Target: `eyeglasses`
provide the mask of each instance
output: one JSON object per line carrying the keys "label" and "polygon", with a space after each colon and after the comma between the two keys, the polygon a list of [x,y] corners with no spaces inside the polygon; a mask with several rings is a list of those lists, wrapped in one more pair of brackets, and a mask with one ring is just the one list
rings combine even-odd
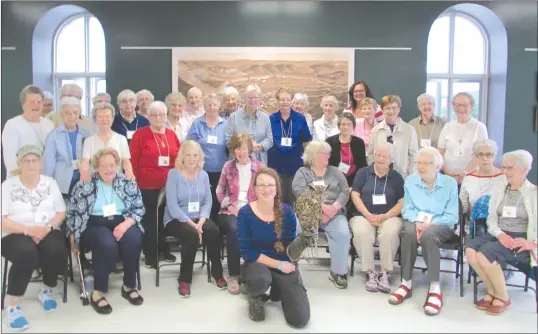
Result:
{"label": "eyeglasses", "polygon": [[433,162],[423,162],[417,161],[414,163],[418,166],[428,166],[433,164]]}
{"label": "eyeglasses", "polygon": [[256,187],[264,190],[267,189],[274,189],[276,188],[276,184],[267,184],[269,185],[263,184],[257,184]]}
{"label": "eyeglasses", "polygon": [[166,116],[166,114],[164,113],[153,113],[149,115],[155,118],[165,118]]}
{"label": "eyeglasses", "polygon": [[490,158],[494,156],[494,154],[490,152],[486,153],[480,153],[476,154],[476,157],[483,158],[481,157],[485,157]]}
{"label": "eyeglasses", "polygon": [[501,169],[510,171],[514,169],[514,166],[501,166]]}

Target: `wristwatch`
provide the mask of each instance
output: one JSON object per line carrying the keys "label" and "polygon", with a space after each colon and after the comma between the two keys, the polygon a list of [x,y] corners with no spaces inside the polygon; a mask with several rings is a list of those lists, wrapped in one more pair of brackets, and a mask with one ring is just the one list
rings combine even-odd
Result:
{"label": "wristwatch", "polygon": [[52,224],[48,223],[47,222],[46,226],[49,227],[51,232],[55,229],[54,228]]}

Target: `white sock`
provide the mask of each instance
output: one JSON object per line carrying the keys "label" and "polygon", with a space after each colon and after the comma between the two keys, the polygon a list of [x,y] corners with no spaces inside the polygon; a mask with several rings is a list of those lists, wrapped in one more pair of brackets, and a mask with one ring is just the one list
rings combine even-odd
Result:
{"label": "white sock", "polygon": [[[436,293],[440,295],[441,293],[440,284],[431,284],[430,286],[429,293]],[[436,297],[431,297],[426,301],[437,306],[441,307],[442,304],[440,299]],[[426,305],[425,309],[427,312],[434,313],[438,313],[438,311],[432,307]]]}
{"label": "white sock", "polygon": [[402,279],[402,280],[401,284],[405,286],[409,289],[413,288],[412,287],[412,280],[408,280]]}
{"label": "white sock", "polygon": [[[405,290],[400,287],[393,293],[399,295],[405,298],[407,295],[408,294],[406,290]],[[407,281],[407,280],[402,279],[401,285],[402,285],[410,289],[412,288],[412,280]],[[391,294],[388,298],[394,302],[397,302],[398,300],[395,296]]]}

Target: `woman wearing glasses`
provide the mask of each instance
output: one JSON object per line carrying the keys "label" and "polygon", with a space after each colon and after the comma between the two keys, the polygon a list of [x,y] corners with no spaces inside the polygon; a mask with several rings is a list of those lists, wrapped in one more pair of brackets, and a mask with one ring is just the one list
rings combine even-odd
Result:
{"label": "woman wearing glasses", "polygon": [[264,168],[257,173],[254,180],[254,188],[258,199],[240,208],[237,223],[237,234],[241,255],[245,261],[242,272],[248,296],[250,319],[259,322],[265,319],[264,303],[267,299],[265,293],[271,286],[270,297],[272,301],[281,301],[284,315],[288,324],[296,328],[302,328],[306,326],[310,317],[310,308],[308,298],[298,269],[286,254],[286,248],[295,239],[297,222],[295,214],[289,205],[281,204],[281,192],[279,176],[274,169]]}

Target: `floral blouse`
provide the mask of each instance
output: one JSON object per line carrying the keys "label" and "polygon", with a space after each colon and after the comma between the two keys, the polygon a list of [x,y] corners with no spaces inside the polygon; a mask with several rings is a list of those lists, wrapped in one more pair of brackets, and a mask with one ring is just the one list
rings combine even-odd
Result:
{"label": "floral blouse", "polygon": [[[97,198],[97,183],[100,179],[99,174],[93,173],[91,182],[83,182],[79,181],[75,186],[69,199],[66,222],[68,234],[73,232],[75,240],[75,244],[78,244],[81,236],[85,230],[92,211]],[[141,221],[146,211],[143,204],[141,193],[135,181],[128,181],[122,173],[118,172],[114,180],[112,185],[120,199],[124,201],[125,205],[124,217],[134,219],[137,225],[144,232]]]}

